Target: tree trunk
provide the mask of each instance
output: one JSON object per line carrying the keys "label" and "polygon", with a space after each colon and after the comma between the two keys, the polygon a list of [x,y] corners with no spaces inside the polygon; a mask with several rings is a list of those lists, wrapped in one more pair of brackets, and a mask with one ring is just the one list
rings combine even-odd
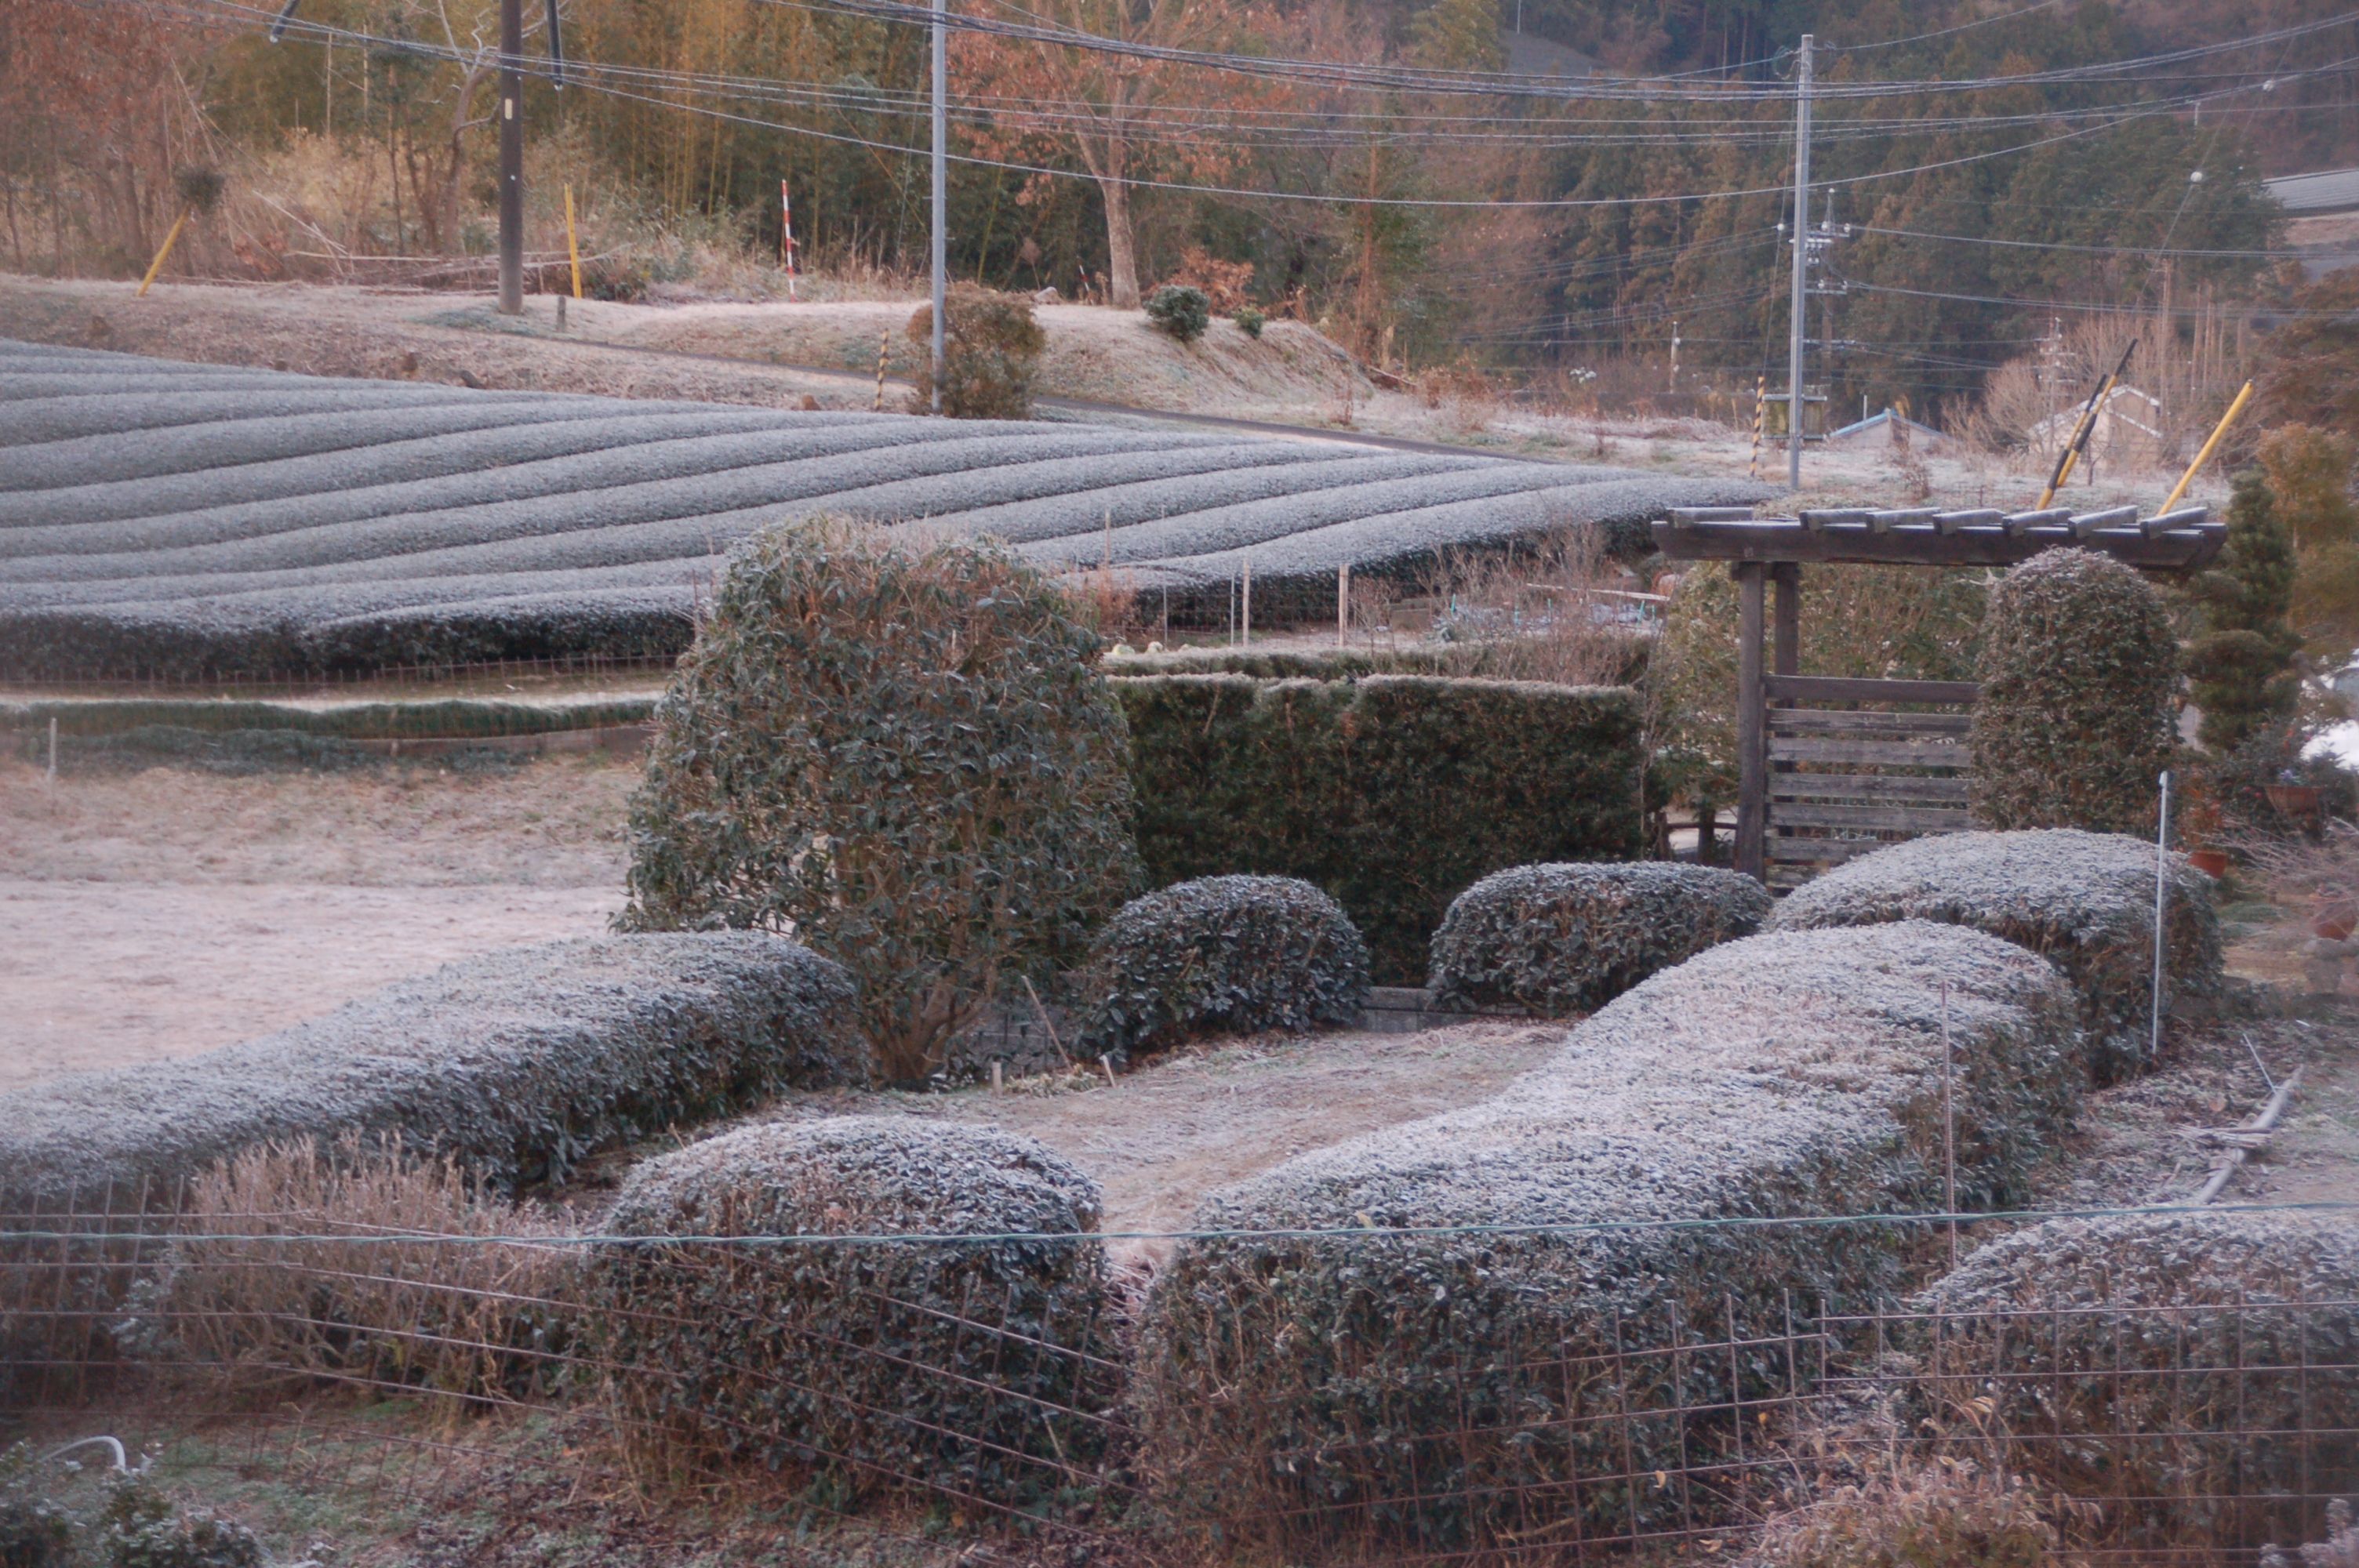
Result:
{"label": "tree trunk", "polygon": [[[1105,211],[1109,252],[1108,287],[1110,304],[1117,309],[1138,308],[1140,297],[1126,182],[1115,175],[1099,178]],[[1109,159],[1109,166],[1119,168],[1119,158]]]}

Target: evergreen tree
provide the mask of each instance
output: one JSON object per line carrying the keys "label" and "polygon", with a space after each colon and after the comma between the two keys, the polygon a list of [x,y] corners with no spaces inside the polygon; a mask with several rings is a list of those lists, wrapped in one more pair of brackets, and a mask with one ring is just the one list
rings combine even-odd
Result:
{"label": "evergreen tree", "polygon": [[2203,610],[2204,632],[2190,647],[2188,658],[2194,700],[2203,715],[2200,737],[2203,746],[2223,756],[2256,730],[2290,717],[2299,690],[2291,660],[2301,642],[2288,622],[2296,575],[2294,554],[2262,471],[2255,468],[2236,475],[2230,504],[2227,536],[2217,568],[2201,574],[2191,595]]}

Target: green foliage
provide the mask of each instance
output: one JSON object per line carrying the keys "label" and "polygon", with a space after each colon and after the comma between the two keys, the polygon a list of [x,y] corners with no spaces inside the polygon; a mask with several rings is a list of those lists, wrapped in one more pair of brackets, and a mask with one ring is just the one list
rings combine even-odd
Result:
{"label": "green foliage", "polygon": [[1266,316],[1259,309],[1250,305],[1241,307],[1234,313],[1233,319],[1250,338],[1258,340],[1267,320]]}
{"label": "green foliage", "polygon": [[619,918],[626,928],[764,927],[784,931],[841,963],[860,981],[862,1022],[888,1078],[922,1079],[949,1039],[1017,971],[1049,971],[1082,956],[1092,929],[1137,887],[1123,712],[1089,663],[1100,645],[1060,593],[1029,567],[998,547],[938,542],[910,547],[837,524],[818,521],[760,534],[735,553],[699,637],[661,702],[645,781],[631,803],[631,902]]}
{"label": "green foliage", "polygon": [[1430,0],[1410,22],[1411,56],[1415,63],[1430,70],[1498,71],[1506,66],[1506,51],[1502,45],[1498,0]]}
{"label": "green foliage", "polygon": [[1424,980],[1429,940],[1452,898],[1492,871],[1543,860],[1626,858],[1638,852],[1639,710],[1630,690],[1386,675],[1352,681],[1277,680],[1219,675],[1121,678],[1111,682],[1130,720],[1140,856],[1158,884],[1238,871],[1299,877],[1336,898],[1367,942],[1377,983],[1415,985]]}
{"label": "green foliage", "polygon": [[2188,648],[2185,659],[2193,681],[2192,698],[2202,714],[2200,740],[2215,753],[2231,752],[2255,732],[2290,716],[2299,695],[2299,677],[2290,663],[2301,642],[2288,622],[2296,576],[2296,561],[2286,529],[2276,516],[2271,489],[2262,470],[2249,469],[2236,475],[2227,521],[2227,535],[2216,568],[2201,573],[2191,594],[2202,610],[2205,631]]}
{"label": "green foliage", "polygon": [[[1034,319],[1032,302],[1021,296],[993,291],[974,283],[962,282],[951,286],[945,302],[946,327],[940,413],[949,417],[976,419],[1029,419],[1038,363],[1047,338]],[[909,406],[912,412],[926,413],[932,408],[931,306],[928,303],[910,317],[906,336],[922,346]]]}
{"label": "green foliage", "polygon": [[34,1451],[28,1443],[19,1442],[0,1452],[0,1568],[62,1568],[71,1546],[75,1521],[71,1513],[34,1486]]}
{"label": "green foliage", "polygon": [[[768,1123],[702,1141],[633,1169],[606,1227],[614,1235],[673,1238],[673,1245],[602,1244],[589,1260],[586,1293],[601,1357],[615,1368],[622,1437],[650,1467],[703,1478],[734,1460],[813,1469],[847,1500],[899,1478],[1018,1507],[1039,1500],[1102,1450],[1106,1424],[1061,1413],[1104,1410],[1113,1400],[1104,1252],[1093,1236],[1102,1202],[1094,1181],[1030,1138],[911,1116]],[[742,1247],[698,1245],[698,1238],[818,1236],[950,1237],[948,1240]]]}
{"label": "green foliage", "polygon": [[257,1568],[263,1560],[260,1545],[250,1530],[203,1507],[178,1507],[143,1476],[116,1476],[98,1522],[97,1543],[100,1558],[110,1568]]}
{"label": "green foliage", "polygon": [[1771,899],[1759,881],[1730,871],[1658,862],[1623,864],[1546,864],[1517,867],[1488,876],[1454,900],[1431,942],[1430,978],[1436,1006],[1445,1008],[1516,1004],[1540,1014],[1559,1016],[1593,1010],[1650,976],[1722,941],[1752,935],[1770,911]]}
{"label": "green foliage", "polygon": [[1977,824],[1995,828],[2077,827],[2103,832],[2145,833],[2155,820],[2159,774],[2171,760],[2179,648],[2159,592],[2136,571],[2095,552],[2070,547],[2047,550],[2011,570],[1991,591],[1977,672],[1983,688],[1973,716],[1970,805]]}
{"label": "green foliage", "polygon": [[2359,510],[2352,503],[2352,473],[2359,450],[2351,435],[2291,424],[2271,432],[2260,443],[2259,455],[2277,517],[2293,545],[2298,564],[2289,618],[2293,629],[2318,652],[2339,663],[2359,641]]}
{"label": "green foliage", "polygon": [[1136,1054],[1164,1048],[1201,1033],[1299,1031],[1356,1021],[1368,989],[1366,946],[1342,908],[1318,888],[1289,877],[1223,876],[1182,882],[1125,904],[1095,940],[1082,986],[1086,1012],[1077,1036],[1077,1050],[1090,1056]]}
{"label": "green foliage", "polygon": [[1157,287],[1145,303],[1145,311],[1153,326],[1183,342],[1194,342],[1208,329],[1211,319],[1210,297],[1204,291],[1190,286],[1169,284]]}

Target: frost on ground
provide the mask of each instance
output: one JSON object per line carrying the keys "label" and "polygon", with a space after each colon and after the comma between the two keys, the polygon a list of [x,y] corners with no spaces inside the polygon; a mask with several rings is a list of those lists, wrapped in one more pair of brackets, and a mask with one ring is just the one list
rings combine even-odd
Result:
{"label": "frost on ground", "polygon": [[1674,504],[1756,500],[1768,491],[1752,483],[1463,455],[1394,452],[1219,433],[619,401],[284,374],[0,342],[0,390],[11,438],[0,450],[0,670],[52,675],[139,666],[190,670],[358,666],[579,653],[653,654],[684,646],[693,609],[733,543],[763,525],[822,512],[882,524],[995,535],[1052,571],[1109,566],[1187,606],[1221,601],[1247,564],[1266,584],[1333,580],[1339,568],[1404,571],[1449,549],[1495,546],[1570,527],[1634,532]]}

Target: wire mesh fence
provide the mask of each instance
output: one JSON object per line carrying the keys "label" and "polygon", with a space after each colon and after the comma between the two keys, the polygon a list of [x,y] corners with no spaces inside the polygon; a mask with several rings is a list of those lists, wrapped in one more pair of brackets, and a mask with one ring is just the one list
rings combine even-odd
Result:
{"label": "wire mesh fence", "polygon": [[[1378,1358],[1337,1346],[1320,1383],[1219,1388],[1186,1413],[1159,1407],[1158,1304],[1142,1269],[1106,1264],[1098,1238],[788,1240],[600,1237],[212,1207],[200,1231],[133,1203],[0,1217],[0,1401],[38,1430],[85,1428],[97,1411],[161,1435],[234,1414],[248,1469],[274,1465],[281,1485],[348,1493],[391,1518],[455,1469],[500,1460],[499,1417],[555,1430],[577,1484],[658,1492],[754,1477],[839,1519],[895,1506],[948,1507],[965,1528],[1128,1556],[1532,1563],[1735,1549],[1761,1520],[1873,1476],[1934,1461],[2018,1482],[2050,1505],[2071,1549],[2093,1558],[2246,1563],[2266,1544],[2321,1539],[2330,1501],[2359,1487],[2359,1303],[2292,1293],[2167,1305],[2104,1298],[1953,1311],[1932,1300],[1847,1302],[1756,1288],[1708,1315],[1668,1303],[1614,1313],[1581,1344],[1536,1343],[1504,1323],[1439,1372],[1378,1389]],[[392,1400],[408,1416],[357,1415]]]}

